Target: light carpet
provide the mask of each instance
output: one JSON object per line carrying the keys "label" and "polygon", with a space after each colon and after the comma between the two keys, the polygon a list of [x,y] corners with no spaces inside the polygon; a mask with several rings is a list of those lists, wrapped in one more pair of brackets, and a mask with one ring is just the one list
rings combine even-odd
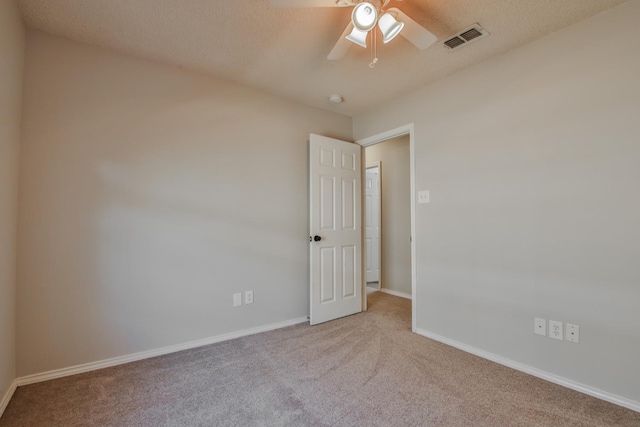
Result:
{"label": "light carpet", "polygon": [[299,325],[97,371],[21,387],[16,392],[0,421],[1,427],[12,426],[640,426],[640,414],[522,373],[411,333],[411,301],[377,292],[369,296],[370,311],[316,326]]}

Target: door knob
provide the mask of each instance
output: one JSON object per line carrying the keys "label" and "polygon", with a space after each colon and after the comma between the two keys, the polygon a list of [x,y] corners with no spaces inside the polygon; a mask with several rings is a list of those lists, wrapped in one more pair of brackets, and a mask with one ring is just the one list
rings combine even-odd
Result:
{"label": "door knob", "polygon": [[322,239],[321,236],[315,235],[312,237],[310,237],[310,241],[312,241],[312,240],[316,242],[320,241]]}

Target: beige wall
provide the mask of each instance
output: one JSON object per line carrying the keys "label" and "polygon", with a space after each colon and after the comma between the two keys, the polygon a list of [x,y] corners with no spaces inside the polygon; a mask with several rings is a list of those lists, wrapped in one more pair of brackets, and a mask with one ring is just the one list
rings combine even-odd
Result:
{"label": "beige wall", "polygon": [[411,248],[410,237],[411,233],[410,210],[410,156],[409,135],[388,140],[366,148],[366,164],[370,165],[376,162],[381,162],[381,201],[382,273],[382,288],[411,295]]}
{"label": "beige wall", "polygon": [[[640,55],[627,43],[640,37],[640,1],[634,0],[511,52],[464,71],[385,106],[354,118],[354,138],[360,139],[412,122],[415,126],[416,190],[431,190],[431,204],[416,206],[417,284],[417,328],[440,336],[640,403],[638,356],[640,352],[640,271],[638,267],[640,232],[640,120]],[[534,316],[580,325],[581,342],[577,344],[533,335]]]}
{"label": "beige wall", "polygon": [[[143,351],[308,316],[308,261],[307,140],[310,132],[343,139],[351,139],[351,118],[307,107],[208,76],[115,53],[31,31],[27,35],[23,139],[20,175],[18,293],[18,372],[20,376]],[[232,309],[232,293],[255,290],[255,304]]]}
{"label": "beige wall", "polygon": [[15,300],[16,278],[16,221],[18,193],[18,156],[19,148],[24,46],[24,30],[19,12],[14,0],[0,0],[0,7],[0,403],[16,375],[15,352]]}

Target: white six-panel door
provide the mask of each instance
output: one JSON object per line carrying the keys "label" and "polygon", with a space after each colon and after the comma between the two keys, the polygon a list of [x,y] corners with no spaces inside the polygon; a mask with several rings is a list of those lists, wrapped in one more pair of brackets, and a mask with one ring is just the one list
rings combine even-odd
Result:
{"label": "white six-panel door", "polygon": [[311,134],[310,139],[310,275],[310,325],[317,324],[362,311],[362,254],[361,201],[361,146],[351,143]]}
{"label": "white six-panel door", "polygon": [[381,219],[380,170],[380,166],[366,168],[365,179],[365,232],[366,258],[365,267],[366,283],[380,282],[380,265],[381,255],[380,251]]}

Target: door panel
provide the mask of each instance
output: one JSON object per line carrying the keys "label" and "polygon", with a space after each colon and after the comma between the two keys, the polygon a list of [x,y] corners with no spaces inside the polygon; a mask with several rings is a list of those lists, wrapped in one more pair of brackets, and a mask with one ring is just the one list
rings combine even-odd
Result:
{"label": "door panel", "polygon": [[[310,289],[310,323],[313,325],[362,311],[362,267],[361,190],[361,149],[359,145],[311,134],[310,139],[310,237],[310,258],[311,266]],[[312,236],[320,236],[320,241],[314,240]]]}
{"label": "door panel", "polygon": [[333,230],[335,221],[335,203],[334,205],[335,197],[335,177],[327,176],[320,176],[320,187],[321,196],[319,199],[319,208],[321,217],[320,220],[320,230]]}
{"label": "door panel", "polygon": [[342,179],[342,230],[355,230],[356,224],[355,211],[356,213],[355,204],[356,182],[354,179],[348,180]]}
{"label": "door panel", "polygon": [[335,301],[336,278],[335,275],[335,248],[331,247],[326,247],[324,248],[320,248],[320,285],[321,289],[320,302],[325,303]]}
{"label": "door panel", "polygon": [[343,273],[343,278],[342,283],[343,287],[342,298],[356,297],[356,289],[357,285],[356,280],[356,264],[355,260],[356,256],[356,250],[355,246],[343,246],[343,253],[342,255],[343,265],[342,269]]}

